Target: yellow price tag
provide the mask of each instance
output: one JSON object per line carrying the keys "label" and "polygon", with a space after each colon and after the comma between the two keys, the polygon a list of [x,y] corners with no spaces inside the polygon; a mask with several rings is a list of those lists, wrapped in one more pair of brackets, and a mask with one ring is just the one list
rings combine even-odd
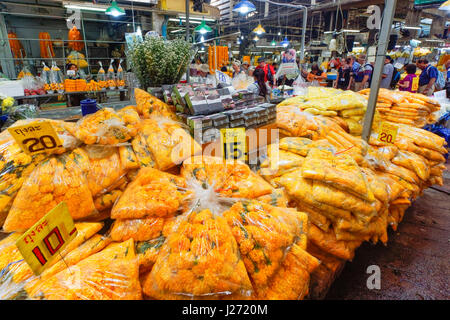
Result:
{"label": "yellow price tag", "polygon": [[245,162],[247,157],[246,150],[246,135],[245,128],[236,128],[232,129],[221,129],[221,142],[223,154],[223,158],[226,160],[240,160]]}
{"label": "yellow price tag", "polygon": [[398,126],[396,126],[390,123],[389,123],[384,122],[380,124],[380,126],[378,134],[378,140],[384,143],[393,144],[394,144],[395,141],[399,130]]}
{"label": "yellow price tag", "polygon": [[11,127],[7,129],[24,152],[30,155],[43,152],[47,152],[63,146],[59,138],[54,129],[49,121],[37,122],[37,121],[26,125]]}
{"label": "yellow price tag", "polygon": [[30,228],[17,240],[16,244],[24,259],[36,275],[41,274],[46,267],[64,247],[76,237],[77,230],[65,202],[61,202]]}
{"label": "yellow price tag", "polygon": [[419,89],[419,77],[417,76],[413,78],[411,90],[414,92],[417,92]]}

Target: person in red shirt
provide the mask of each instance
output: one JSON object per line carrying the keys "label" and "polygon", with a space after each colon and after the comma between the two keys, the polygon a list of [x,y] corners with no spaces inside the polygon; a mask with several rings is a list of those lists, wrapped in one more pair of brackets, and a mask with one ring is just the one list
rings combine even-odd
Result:
{"label": "person in red shirt", "polygon": [[270,65],[266,63],[265,58],[261,57],[258,59],[258,63],[259,65],[255,68],[257,69],[261,69],[264,71],[265,75],[265,82],[269,82],[269,84],[273,86],[274,85],[275,73],[273,66]]}

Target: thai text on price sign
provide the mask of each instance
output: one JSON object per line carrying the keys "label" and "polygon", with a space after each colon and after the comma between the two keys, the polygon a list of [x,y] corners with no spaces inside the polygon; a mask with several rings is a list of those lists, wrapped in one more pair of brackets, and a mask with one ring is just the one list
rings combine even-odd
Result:
{"label": "thai text on price sign", "polygon": [[223,147],[222,152],[223,150],[223,158],[226,160],[238,160],[245,161],[247,157],[246,148],[246,135],[245,128],[235,128],[231,129],[221,129],[221,144]]}
{"label": "thai text on price sign", "polygon": [[419,79],[421,79],[417,76],[413,78],[411,89],[413,92],[417,92],[419,89]]}
{"label": "thai text on price sign", "polygon": [[231,78],[226,74],[222,72],[217,70],[216,73],[216,77],[218,81],[218,82],[228,84],[226,85],[231,85],[232,83]]}
{"label": "thai text on price sign", "polygon": [[389,123],[384,122],[380,124],[380,127],[378,131],[378,140],[384,143],[393,144],[394,144],[396,138],[398,133],[399,128],[396,126],[390,123]]}
{"label": "thai text on price sign", "polygon": [[43,152],[47,152],[63,146],[59,138],[54,129],[49,121],[45,121],[41,122],[34,122],[26,125],[11,127],[7,129],[24,152],[30,155]]}
{"label": "thai text on price sign", "polygon": [[41,274],[52,260],[56,257],[58,253],[65,248],[67,244],[75,238],[77,231],[72,218],[65,202],[61,202],[30,228],[17,240],[16,244],[24,259],[36,275]]}

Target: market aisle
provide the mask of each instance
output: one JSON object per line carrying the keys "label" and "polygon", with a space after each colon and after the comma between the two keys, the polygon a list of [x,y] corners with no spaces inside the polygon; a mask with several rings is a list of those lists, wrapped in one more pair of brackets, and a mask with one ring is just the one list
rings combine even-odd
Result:
{"label": "market aisle", "polygon": [[[448,289],[450,285],[450,236],[450,164],[448,163],[444,172],[444,187],[436,187],[446,192],[440,192],[434,189],[427,189],[422,196],[418,198],[406,212],[403,220],[399,225],[398,231],[389,233],[390,237],[387,248],[381,244],[375,246],[365,243],[356,251],[355,258],[352,263],[348,263],[340,275],[331,287],[326,299],[428,299],[450,299]],[[371,265],[378,265],[381,270],[381,290],[369,290],[366,285],[367,278],[371,275],[366,273],[366,268]]]}

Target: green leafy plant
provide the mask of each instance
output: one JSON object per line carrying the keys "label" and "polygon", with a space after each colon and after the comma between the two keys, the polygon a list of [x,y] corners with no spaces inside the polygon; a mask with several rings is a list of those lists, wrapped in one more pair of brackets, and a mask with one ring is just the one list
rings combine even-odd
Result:
{"label": "green leafy plant", "polygon": [[162,38],[150,37],[141,42],[136,42],[128,49],[127,56],[131,64],[132,70],[136,75],[141,84],[142,88],[146,89],[149,87],[157,87],[163,85],[175,84],[179,82],[182,76],[186,71],[187,67],[195,53],[191,46],[191,44],[182,39],[177,39],[169,41]]}

